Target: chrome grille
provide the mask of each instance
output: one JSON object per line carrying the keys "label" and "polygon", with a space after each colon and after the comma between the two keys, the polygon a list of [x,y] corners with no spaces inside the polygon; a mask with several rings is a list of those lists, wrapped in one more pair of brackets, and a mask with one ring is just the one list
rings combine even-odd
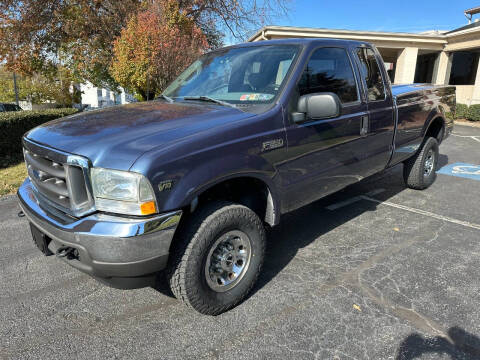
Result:
{"label": "chrome grille", "polygon": [[39,191],[50,200],[63,207],[71,209],[69,190],[67,187],[66,172],[64,165],[34,153],[24,148],[24,155],[29,177]]}
{"label": "chrome grille", "polygon": [[90,164],[88,159],[79,156],[66,153],[38,144],[25,138],[23,139],[24,151],[24,155],[29,177],[35,189],[39,202],[43,202],[73,216],[81,216],[93,212],[95,209],[89,177],[89,170]]}

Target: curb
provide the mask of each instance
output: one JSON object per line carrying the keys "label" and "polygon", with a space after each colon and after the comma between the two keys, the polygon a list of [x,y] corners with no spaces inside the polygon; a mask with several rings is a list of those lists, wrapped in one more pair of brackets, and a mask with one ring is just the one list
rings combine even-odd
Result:
{"label": "curb", "polygon": [[6,201],[12,200],[16,198],[16,195],[14,194],[10,194],[12,195],[6,195],[0,196],[0,203]]}
{"label": "curb", "polygon": [[471,127],[480,128],[480,124],[479,122],[475,122],[459,121],[454,121],[454,125],[468,126]]}

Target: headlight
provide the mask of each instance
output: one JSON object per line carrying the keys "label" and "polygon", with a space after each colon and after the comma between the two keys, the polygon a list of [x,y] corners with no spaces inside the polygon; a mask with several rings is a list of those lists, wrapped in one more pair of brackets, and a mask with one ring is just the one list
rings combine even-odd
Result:
{"label": "headlight", "polygon": [[137,173],[99,168],[91,168],[91,174],[92,186],[95,199],[96,208],[100,210],[117,213],[135,215],[147,215],[155,213],[157,210],[153,190],[148,180],[142,175]]}

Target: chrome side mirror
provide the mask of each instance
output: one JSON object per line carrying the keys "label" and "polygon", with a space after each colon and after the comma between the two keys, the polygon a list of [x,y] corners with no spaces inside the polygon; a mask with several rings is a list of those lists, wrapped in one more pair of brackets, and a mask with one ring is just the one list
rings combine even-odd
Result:
{"label": "chrome side mirror", "polygon": [[314,93],[299,97],[297,108],[297,112],[292,113],[292,117],[295,122],[300,123],[307,120],[317,120],[338,117],[341,111],[341,104],[337,95],[333,93]]}

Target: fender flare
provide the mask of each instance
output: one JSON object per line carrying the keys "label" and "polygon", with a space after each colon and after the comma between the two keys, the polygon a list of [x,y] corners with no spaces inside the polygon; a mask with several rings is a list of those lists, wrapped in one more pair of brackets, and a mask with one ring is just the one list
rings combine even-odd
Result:
{"label": "fender flare", "polygon": [[432,125],[437,119],[441,119],[442,123],[442,131],[445,131],[446,121],[444,113],[439,109],[437,108],[431,111],[427,117],[424,126],[422,130],[422,139],[424,140],[426,135],[428,131]]}

